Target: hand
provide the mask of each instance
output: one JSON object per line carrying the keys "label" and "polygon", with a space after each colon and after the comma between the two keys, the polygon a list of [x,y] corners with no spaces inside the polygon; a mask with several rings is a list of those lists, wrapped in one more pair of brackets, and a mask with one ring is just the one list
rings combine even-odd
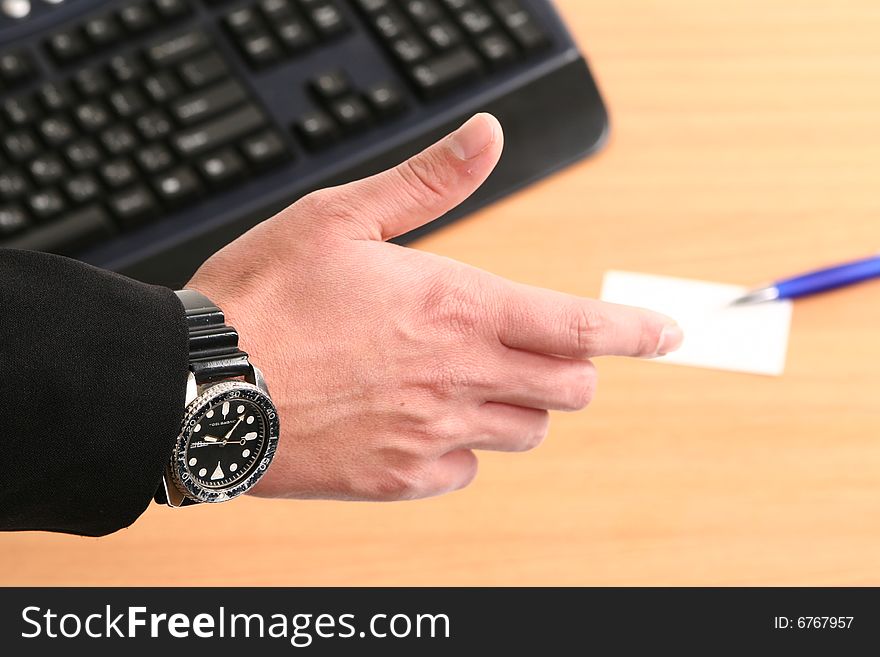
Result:
{"label": "hand", "polygon": [[384,242],[444,214],[469,196],[488,176],[502,152],[502,132],[495,118],[481,113],[442,141],[391,170],[349,184],[314,192],[246,233],[206,261],[187,286],[205,294],[225,311],[228,322],[239,330],[242,347],[262,371],[281,415],[281,435],[276,459],[253,492],[270,497],[394,500],[436,495],[464,487],[474,478],[478,465],[473,450],[523,451],[537,446],[548,432],[548,409],[577,410],[589,404],[597,381],[591,357],[611,354],[650,357],[675,349],[682,339],[680,328],[666,316],[514,283],[449,259]]}
{"label": "hand", "polygon": [[225,434],[224,439],[224,443],[227,442],[234,431],[244,419],[244,415],[242,415],[229,431]]}
{"label": "hand", "polygon": [[202,441],[193,442],[189,444],[189,448],[196,448],[208,446],[217,447],[227,446],[227,444],[238,445],[244,445],[248,442],[256,439],[258,435],[257,432],[250,432],[245,434],[242,438],[233,440],[226,439],[222,440],[208,436],[204,437]]}

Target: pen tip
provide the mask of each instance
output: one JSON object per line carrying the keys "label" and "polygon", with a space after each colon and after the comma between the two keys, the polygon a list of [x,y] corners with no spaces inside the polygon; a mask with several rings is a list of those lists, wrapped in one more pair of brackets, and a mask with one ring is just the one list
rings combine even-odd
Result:
{"label": "pen tip", "polygon": [[776,287],[770,286],[753,290],[740,297],[730,302],[729,306],[738,306],[755,304],[778,299],[779,293]]}

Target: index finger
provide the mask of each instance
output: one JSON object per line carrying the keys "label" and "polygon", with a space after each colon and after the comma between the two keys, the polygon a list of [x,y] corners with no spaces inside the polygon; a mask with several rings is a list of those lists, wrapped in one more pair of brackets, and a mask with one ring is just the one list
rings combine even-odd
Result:
{"label": "index finger", "polygon": [[645,357],[656,357],[677,349],[684,338],[681,329],[672,318],[650,310],[600,301],[512,282],[501,305],[501,312],[496,330],[503,345],[513,348],[580,359],[606,355]]}

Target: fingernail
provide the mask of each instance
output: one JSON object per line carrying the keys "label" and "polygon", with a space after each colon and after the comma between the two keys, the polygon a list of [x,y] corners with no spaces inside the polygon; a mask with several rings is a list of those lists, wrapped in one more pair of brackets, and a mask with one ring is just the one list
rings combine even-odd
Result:
{"label": "fingernail", "polygon": [[677,323],[666,326],[662,329],[657,347],[657,355],[662,356],[679,348],[683,340],[683,332]]}
{"label": "fingernail", "polygon": [[449,135],[449,146],[455,156],[462,160],[469,160],[476,157],[492,144],[495,138],[495,122],[489,119],[487,114],[480,113],[472,117],[454,132]]}

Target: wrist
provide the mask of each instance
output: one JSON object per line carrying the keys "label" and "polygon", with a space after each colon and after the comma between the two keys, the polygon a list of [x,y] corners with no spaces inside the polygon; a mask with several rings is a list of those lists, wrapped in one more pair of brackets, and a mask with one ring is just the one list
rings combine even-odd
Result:
{"label": "wrist", "polygon": [[184,417],[165,474],[160,498],[172,507],[228,501],[250,490],[268,469],[277,448],[279,429],[278,414],[259,371],[249,360],[248,354],[240,349],[236,328],[228,323],[222,308],[202,290],[190,286],[175,293],[185,309],[188,334],[188,374]]}

